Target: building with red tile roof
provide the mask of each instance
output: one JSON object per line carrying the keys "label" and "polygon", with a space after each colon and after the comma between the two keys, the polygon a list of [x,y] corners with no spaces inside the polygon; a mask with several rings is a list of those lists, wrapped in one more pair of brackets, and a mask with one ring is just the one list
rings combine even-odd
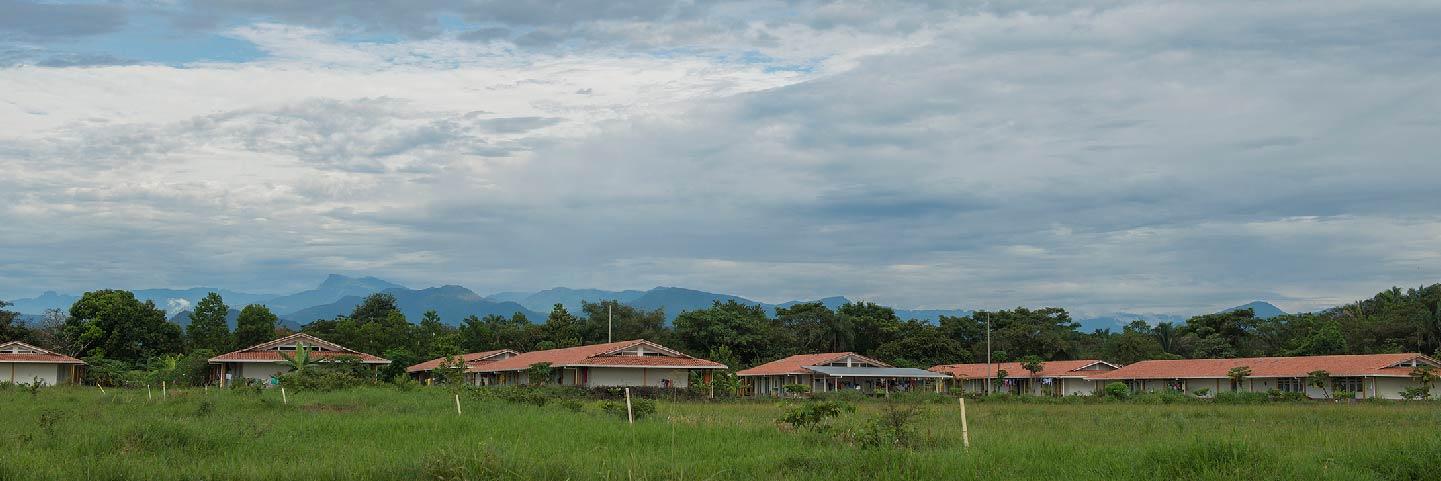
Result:
{"label": "building with red tile roof", "polygon": [[[928,370],[951,376],[950,384],[966,392],[1010,392],[1016,394],[1026,393],[1040,395],[1090,395],[1104,384],[1088,379],[1096,374],[1116,370],[1118,366],[1099,359],[1075,360],[1047,361],[1041,364],[1041,370],[1035,373],[1028,371],[1021,362],[948,364],[933,366]],[[1006,376],[998,381],[1000,371],[1005,371]]]}
{"label": "building with red tile roof", "polygon": [[[1441,361],[1418,353],[1379,354],[1235,358],[1229,359],[1153,360],[1137,362],[1112,371],[1095,375],[1090,378],[1101,383],[1124,382],[1134,391],[1154,391],[1171,389],[1194,393],[1204,389],[1208,395],[1225,391],[1267,392],[1272,389],[1303,393],[1312,398],[1328,397],[1334,391],[1354,392],[1360,398],[1399,399],[1401,390],[1417,385],[1412,378],[1413,369],[1427,365],[1441,373]],[[1307,381],[1310,372],[1326,370],[1331,380],[1325,388],[1310,386]],[[1250,372],[1237,384],[1228,376],[1232,369],[1245,367]]]}
{"label": "building with red tile roof", "polygon": [[826,392],[849,389],[855,389],[863,391],[890,390],[934,389],[937,382],[947,376],[920,369],[897,368],[878,360],[852,352],[837,352],[794,355],[737,372],[743,383],[743,390],[751,395],[779,397],[785,395],[785,385],[803,385],[811,392]]}
{"label": "building with red tile roof", "polygon": [[358,362],[375,367],[391,364],[389,360],[348,348],[305,333],[297,333],[270,341],[220,355],[210,358],[208,363],[212,365],[212,376],[221,382],[222,386],[234,381],[245,379],[264,382],[289,370],[281,364],[286,360],[282,354],[293,356],[301,344],[305,346],[311,358],[324,362],[340,359],[354,359]]}
{"label": "building with red tile roof", "polygon": [[552,370],[551,384],[586,387],[619,386],[642,386],[684,388],[688,386],[690,371],[695,370],[705,371],[708,379],[710,370],[727,368],[723,364],[693,357],[650,341],[641,339],[529,352],[470,367],[466,370],[480,376],[478,382],[485,384],[526,384],[530,381],[526,370],[535,364],[548,363]]}
{"label": "building with red tile roof", "polygon": [[519,355],[519,352],[508,349],[501,349],[474,353],[469,353],[451,357],[441,357],[407,367],[406,372],[414,379],[421,381],[429,381],[432,377],[432,371],[440,368],[453,359],[464,365],[466,382],[472,384],[481,384],[481,377],[476,369],[480,366]]}
{"label": "building with red tile roof", "polygon": [[18,341],[0,342],[0,381],[18,384],[28,384],[39,383],[43,385],[53,385],[79,382],[85,363],[81,360]]}

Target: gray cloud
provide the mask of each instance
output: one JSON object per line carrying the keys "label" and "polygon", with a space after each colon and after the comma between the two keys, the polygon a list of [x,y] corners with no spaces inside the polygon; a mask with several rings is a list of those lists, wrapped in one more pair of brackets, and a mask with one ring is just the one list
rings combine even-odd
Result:
{"label": "gray cloud", "polygon": [[0,41],[8,36],[23,39],[43,39],[79,37],[112,32],[124,26],[128,12],[122,6],[105,4],[62,4],[40,3],[23,0],[0,0]]}
{"label": "gray cloud", "polygon": [[[0,153],[0,163],[24,175],[0,181],[0,220],[20,227],[0,237],[0,265],[35,281],[0,283],[0,291],[102,278],[149,285],[221,284],[262,289],[291,274],[355,270],[419,284],[457,282],[484,291],[561,285],[638,289],[662,284],[721,290],[772,301],[840,294],[906,306],[1000,307],[1057,304],[1085,311],[1199,312],[1264,297],[1296,310],[1343,302],[1394,284],[1433,282],[1441,267],[1441,218],[1435,210],[1438,147],[1437,43],[1425,25],[1438,8],[1416,3],[1293,5],[1148,3],[957,5],[795,2],[796,18],[762,20],[765,36],[725,19],[746,17],[746,5],[554,5],[424,5],[397,18],[343,14],[328,6],[263,5],[254,11],[289,21],[332,24],[341,18],[427,35],[424,12],[449,9],[508,26],[492,38],[548,32],[550,45],[608,37],[628,44],[681,46],[718,35],[767,42],[781,50],[835,32],[908,39],[905,46],[857,53],[850,43],[831,54],[845,60],[800,83],[735,95],[680,100],[660,108],[598,118],[592,110],[549,106],[539,113],[467,105],[450,110],[415,105],[401,98],[325,99],[225,111],[174,124],[74,126]],[[277,164],[288,177],[228,187],[166,180],[178,157],[206,155]],[[97,166],[157,172],[125,183],[76,173]],[[599,102],[622,88],[587,80],[597,93],[578,97],[575,85],[556,84],[554,95]],[[466,83],[501,100],[520,79]],[[125,277],[143,262],[146,279]]]}

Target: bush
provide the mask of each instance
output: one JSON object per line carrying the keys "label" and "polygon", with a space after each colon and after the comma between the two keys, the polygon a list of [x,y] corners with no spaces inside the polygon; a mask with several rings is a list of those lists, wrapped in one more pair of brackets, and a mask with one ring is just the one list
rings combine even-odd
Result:
{"label": "bush", "polygon": [[1271,389],[1267,391],[1267,396],[1270,401],[1276,402],[1283,401],[1288,402],[1303,401],[1309,399],[1304,393],[1292,391],[1282,391],[1278,389]]}
{"label": "bush", "polygon": [[1104,389],[1105,396],[1120,399],[1125,399],[1129,397],[1130,391],[1126,384],[1119,382],[1113,382],[1106,385]]}
{"label": "bush", "polygon": [[1193,391],[1193,395],[1200,397],[1206,397],[1210,392],[1210,388],[1206,388],[1202,387]]}
{"label": "bush", "polygon": [[809,386],[801,384],[788,384],[783,387],[783,391],[790,394],[797,395],[805,394],[810,392],[811,390]]}
{"label": "bush", "polygon": [[[654,400],[639,398],[633,398],[631,404],[632,413],[636,421],[654,415],[657,411],[657,404]],[[625,401],[606,401],[602,406],[602,411],[613,416],[628,420]]]}
{"label": "bush", "polygon": [[1337,400],[1354,401],[1356,397],[1357,393],[1353,391],[1336,390],[1332,393],[1332,397]]}
{"label": "bush", "polygon": [[863,401],[869,398],[864,392],[852,389],[845,389],[841,390],[817,393],[812,396],[813,399],[835,401],[839,401],[854,402]]}
{"label": "bush", "polygon": [[574,412],[584,412],[584,405],[581,401],[574,399],[562,399],[557,402],[564,409]]}
{"label": "bush", "polygon": [[1408,400],[1427,399],[1431,396],[1430,391],[1426,386],[1416,386],[1414,387],[1409,387],[1400,392],[1400,394],[1404,399]]}
{"label": "bush", "polygon": [[812,429],[819,430],[825,427],[824,423],[827,419],[837,417],[843,413],[855,411],[855,407],[848,403],[840,401],[810,401],[801,403],[792,404],[786,407],[779,421],[798,429]]}
{"label": "bush", "polygon": [[915,447],[917,443],[917,438],[914,426],[915,421],[921,412],[920,407],[916,405],[894,402],[886,402],[880,412],[854,433],[854,441],[863,448],[893,447],[898,448],[908,448]]}

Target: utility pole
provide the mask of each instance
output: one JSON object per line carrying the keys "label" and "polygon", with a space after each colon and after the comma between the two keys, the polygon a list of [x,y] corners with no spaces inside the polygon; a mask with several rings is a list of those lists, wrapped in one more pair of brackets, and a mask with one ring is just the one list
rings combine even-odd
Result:
{"label": "utility pole", "polygon": [[991,348],[991,324],[989,312],[985,312],[986,322],[986,333],[987,367],[986,390],[986,394],[989,395],[992,391],[992,380],[995,373],[993,372]]}
{"label": "utility pole", "polygon": [[608,343],[613,342],[613,318],[612,309],[614,304],[614,300],[613,302],[607,304],[608,326],[608,336],[607,341]]}

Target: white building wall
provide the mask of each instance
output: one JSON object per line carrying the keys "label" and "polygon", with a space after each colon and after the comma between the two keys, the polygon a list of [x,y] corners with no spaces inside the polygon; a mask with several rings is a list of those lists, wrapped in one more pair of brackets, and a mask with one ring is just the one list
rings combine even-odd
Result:
{"label": "white building wall", "polygon": [[278,376],[289,371],[289,368],[278,364],[268,363],[241,363],[239,377],[243,378],[267,381],[273,376]]}
{"label": "white building wall", "polygon": [[1097,381],[1090,381],[1082,379],[1075,379],[1065,378],[1060,380],[1062,384],[1062,395],[1090,395],[1100,388]]}
{"label": "white building wall", "polygon": [[684,388],[688,386],[689,376],[689,369],[641,368],[598,367],[589,368],[587,387],[595,387],[646,386],[661,387],[665,385],[664,381],[669,380],[671,388]]}
{"label": "white building wall", "polygon": [[60,369],[63,365],[52,363],[0,363],[0,380],[4,380],[18,384],[32,384],[37,377],[44,385],[51,386],[58,385],[61,381]]}

